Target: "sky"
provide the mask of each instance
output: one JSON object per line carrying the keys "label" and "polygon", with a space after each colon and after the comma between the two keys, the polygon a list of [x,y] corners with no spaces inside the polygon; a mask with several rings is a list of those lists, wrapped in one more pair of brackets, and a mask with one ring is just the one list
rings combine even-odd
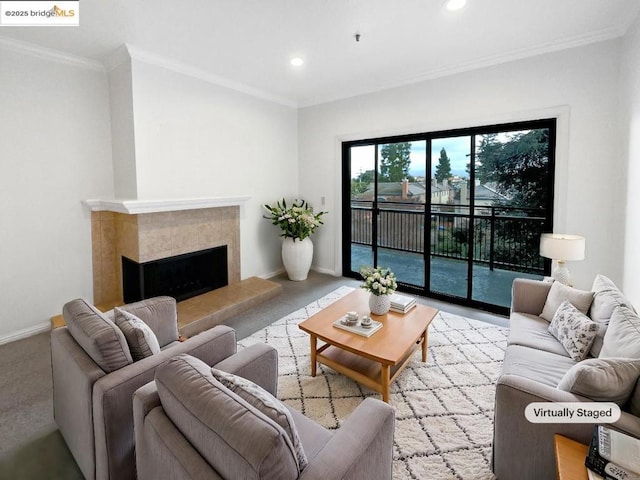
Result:
{"label": "sky", "polygon": [[[463,177],[468,177],[466,170],[466,166],[469,161],[470,147],[470,136],[464,136],[462,137],[452,137],[440,139],[434,139],[432,142],[432,166],[433,172],[438,164],[441,149],[444,147],[451,162],[451,167],[452,175],[457,175]],[[351,173],[352,179],[356,177],[362,172],[374,169],[375,149],[374,145],[364,146],[352,147],[351,152]],[[433,175],[425,175],[426,165],[426,141],[418,141],[416,142],[411,142],[412,147],[410,156],[411,160],[410,174],[414,176],[425,176],[432,177]]]}

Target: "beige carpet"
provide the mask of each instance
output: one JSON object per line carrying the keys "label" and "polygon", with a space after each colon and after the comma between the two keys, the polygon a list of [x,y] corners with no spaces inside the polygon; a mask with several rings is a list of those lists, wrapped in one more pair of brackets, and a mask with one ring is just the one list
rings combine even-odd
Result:
{"label": "beige carpet", "polygon": [[[434,319],[429,332],[429,350],[427,363],[421,363],[419,350],[391,388],[391,404],[396,410],[396,426],[394,444],[393,479],[448,479],[481,480],[493,478],[490,467],[495,382],[503,360],[508,329],[442,312]],[[327,428],[334,429],[368,396],[381,397],[378,393],[364,387],[324,366],[320,366],[316,378],[310,376],[308,335],[298,329],[297,324],[354,289],[342,287],[307,306],[281,319],[239,342],[242,347],[262,341],[274,346],[279,351],[279,398]]]}

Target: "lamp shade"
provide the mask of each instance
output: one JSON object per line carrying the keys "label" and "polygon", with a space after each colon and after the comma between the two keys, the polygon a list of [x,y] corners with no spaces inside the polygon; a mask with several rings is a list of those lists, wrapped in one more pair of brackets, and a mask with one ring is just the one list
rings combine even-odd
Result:
{"label": "lamp shade", "polygon": [[564,234],[550,233],[541,234],[540,245],[540,255],[547,258],[558,260],[568,261],[583,260],[585,257],[585,238],[581,236]]}

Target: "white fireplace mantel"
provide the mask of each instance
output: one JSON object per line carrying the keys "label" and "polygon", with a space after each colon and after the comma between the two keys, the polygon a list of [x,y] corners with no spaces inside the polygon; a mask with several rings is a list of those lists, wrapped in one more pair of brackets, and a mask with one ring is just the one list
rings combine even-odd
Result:
{"label": "white fireplace mantel", "polygon": [[138,214],[164,212],[222,207],[235,206],[242,206],[252,197],[248,196],[233,196],[231,197],[213,197],[191,198],[167,199],[141,200],[101,200],[97,199],[89,200],[84,200],[82,203],[88,207],[91,211],[108,211],[126,214]]}

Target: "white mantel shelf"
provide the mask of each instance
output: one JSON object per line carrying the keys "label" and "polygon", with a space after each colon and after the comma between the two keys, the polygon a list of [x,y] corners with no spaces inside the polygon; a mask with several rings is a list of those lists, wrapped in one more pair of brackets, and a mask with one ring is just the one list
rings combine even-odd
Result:
{"label": "white mantel shelf", "polygon": [[231,197],[214,197],[192,198],[168,199],[142,200],[84,200],[82,203],[88,207],[91,211],[108,211],[126,214],[139,214],[165,212],[198,209],[212,208],[234,206],[240,206],[247,202],[251,197],[249,196],[235,196]]}

